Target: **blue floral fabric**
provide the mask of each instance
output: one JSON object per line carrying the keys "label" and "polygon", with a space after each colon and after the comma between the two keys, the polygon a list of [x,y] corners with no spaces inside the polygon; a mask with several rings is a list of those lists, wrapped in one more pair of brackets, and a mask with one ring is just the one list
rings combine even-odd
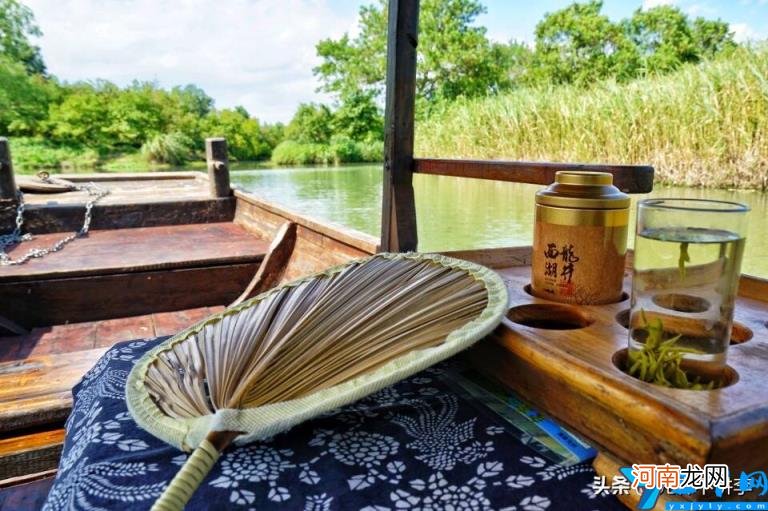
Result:
{"label": "blue floral fabric", "polygon": [[[548,461],[513,435],[509,424],[487,407],[454,391],[444,364],[421,373],[348,406],[305,423],[270,440],[227,450],[193,497],[187,509],[300,510],[318,511],[335,510],[375,511],[396,510],[508,510],[541,511],[551,509],[623,509],[614,496],[596,495],[591,489],[594,473],[589,463],[563,467]],[[122,343],[109,350],[74,389],[74,408],[66,424],[67,433],[59,470],[44,510],[148,509],[188,456],[137,427],[124,404],[125,381],[134,362],[163,338]]]}

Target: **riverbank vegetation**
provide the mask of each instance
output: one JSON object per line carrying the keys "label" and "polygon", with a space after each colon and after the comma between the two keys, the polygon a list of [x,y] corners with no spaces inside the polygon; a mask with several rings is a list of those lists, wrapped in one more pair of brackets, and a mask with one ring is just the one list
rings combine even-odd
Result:
{"label": "riverbank vegetation", "polygon": [[[476,20],[485,10],[480,0],[422,0],[417,78],[417,153],[423,156],[654,164],[661,180],[678,184],[762,188],[768,187],[768,92],[768,49],[761,45],[739,46],[726,22],[689,16],[671,4],[636,11],[628,18],[616,21],[603,14],[600,0],[585,0],[545,15],[536,27],[533,44],[491,41]],[[214,100],[195,84],[164,89],[153,83],[137,81],[123,88],[105,81],[66,83],[47,73],[41,51],[30,41],[39,34],[31,11],[17,0],[0,0],[0,135],[10,135],[15,162],[23,171],[37,168],[131,170],[194,165],[201,161],[204,137],[226,136],[233,161],[266,161],[279,165],[380,161],[383,153],[383,97],[386,68],[386,0],[377,0],[361,8],[355,35],[320,41],[316,48],[321,63],[314,69],[322,90],[333,97],[331,105],[301,104],[288,124],[259,122],[257,113],[241,108],[216,108]]]}
{"label": "riverbank vegetation", "polygon": [[533,87],[491,97],[456,101],[422,121],[417,127],[416,148],[420,155],[485,159],[547,160],[569,162],[650,163],[656,168],[656,179],[664,183],[693,186],[768,189],[768,48],[757,49],[741,48],[719,58],[696,65],[689,64],[671,74],[619,83],[613,80],[603,81],[584,91],[572,85],[554,87]]}

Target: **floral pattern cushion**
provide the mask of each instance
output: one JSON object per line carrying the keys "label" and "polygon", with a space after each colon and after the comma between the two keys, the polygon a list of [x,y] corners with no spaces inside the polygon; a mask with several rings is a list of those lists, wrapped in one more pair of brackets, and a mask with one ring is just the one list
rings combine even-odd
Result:
{"label": "floral pattern cushion", "polygon": [[[594,473],[589,463],[563,467],[548,461],[512,433],[511,426],[488,408],[454,391],[449,383],[450,373],[443,363],[351,405],[314,419],[268,441],[227,449],[191,500],[188,509],[275,509],[321,511],[341,509],[367,511],[404,510],[472,510],[623,509],[613,496],[597,495],[591,489]],[[67,432],[59,470],[44,510],[148,509],[188,456],[138,428],[125,407],[125,382],[134,361],[165,338],[120,343],[108,351],[74,389],[74,407],[66,425]]]}

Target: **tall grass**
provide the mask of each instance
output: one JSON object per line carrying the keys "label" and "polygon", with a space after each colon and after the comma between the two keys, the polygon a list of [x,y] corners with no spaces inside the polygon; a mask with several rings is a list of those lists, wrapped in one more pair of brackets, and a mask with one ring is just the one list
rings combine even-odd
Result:
{"label": "tall grass", "polygon": [[702,64],[686,66],[669,75],[638,80],[625,84],[609,82],[598,83],[586,90],[568,86],[520,90],[504,95],[454,103],[417,125],[416,150],[419,156],[637,164],[649,163],[655,166],[657,179],[665,183],[713,187],[768,188],[768,46],[756,48],[741,48],[731,54]]}
{"label": "tall grass", "polygon": [[291,140],[286,140],[277,145],[272,152],[271,161],[277,165],[331,164],[366,162],[380,162],[383,158],[383,143],[376,141],[354,141],[345,137],[334,137],[329,144],[303,143]]}
{"label": "tall grass", "polygon": [[158,134],[143,144],[140,150],[142,154],[149,162],[156,163],[165,163],[173,165],[182,165],[193,157],[193,149],[194,144],[192,140],[181,132],[173,132],[166,134]]}

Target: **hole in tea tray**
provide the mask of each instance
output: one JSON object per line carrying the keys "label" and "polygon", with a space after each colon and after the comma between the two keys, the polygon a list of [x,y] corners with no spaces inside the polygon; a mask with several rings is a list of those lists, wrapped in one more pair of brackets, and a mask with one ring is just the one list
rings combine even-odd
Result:
{"label": "hole in tea tray", "polygon": [[[543,298],[535,295],[532,291],[532,287],[530,283],[524,286],[524,290],[528,295],[539,298]],[[629,294],[623,291],[619,299],[615,302],[613,303],[619,303],[625,301],[629,299]]]}
{"label": "hole in tea tray", "polygon": [[625,309],[616,314],[615,318],[618,323],[625,328],[628,329],[629,327],[630,309]]}
{"label": "hole in tea tray", "polygon": [[695,313],[704,312],[710,308],[710,303],[706,300],[700,297],[690,295],[674,293],[669,293],[665,294],[660,294],[653,296],[652,301],[657,305],[664,308],[680,312],[689,313]]}
{"label": "hole in tea tray", "polygon": [[753,333],[751,329],[744,325],[738,322],[733,321],[730,343],[731,345],[735,345],[744,343],[752,339]]}
{"label": "hole in tea tray", "polygon": [[582,311],[575,307],[567,305],[551,304],[527,304],[514,307],[508,311],[507,316],[513,322],[526,326],[535,328],[555,330],[561,330],[578,329],[586,327],[593,323],[595,320]]}
{"label": "hole in tea tray", "polygon": [[[736,383],[739,379],[738,374],[732,367],[726,365],[716,373],[709,371],[704,371],[701,366],[683,360],[681,367],[689,377],[699,377],[702,384],[707,384],[713,380],[720,383],[715,390],[730,386]],[[636,378],[627,374],[627,359],[628,349],[625,348],[616,352],[612,357],[612,361],[615,367],[632,378]],[[686,389],[675,389],[678,390],[688,390]]]}

